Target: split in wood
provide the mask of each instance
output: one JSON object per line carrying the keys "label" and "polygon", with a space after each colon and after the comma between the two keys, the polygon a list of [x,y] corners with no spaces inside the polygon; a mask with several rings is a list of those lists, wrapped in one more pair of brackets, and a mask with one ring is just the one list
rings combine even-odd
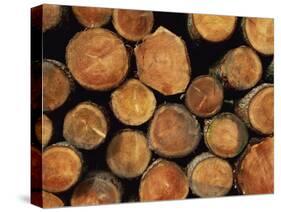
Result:
{"label": "split in wood", "polygon": [[31,203],[40,207],[45,208],[54,208],[63,207],[64,205],[64,203],[60,198],[53,194],[45,191],[41,192],[32,192],[31,195]]}
{"label": "split in wood", "polygon": [[164,95],[172,95],[184,92],[190,80],[191,68],[188,54],[185,43],[182,39],[170,31],[163,27],[159,27],[154,33],[149,35],[144,38],[143,42],[134,49],[136,58],[139,79],[146,84],[159,92]]}
{"label": "split in wood", "polygon": [[37,121],[35,125],[35,133],[36,137],[41,144],[43,146],[47,146],[53,134],[53,125],[51,119],[49,119],[47,115],[43,114]]}

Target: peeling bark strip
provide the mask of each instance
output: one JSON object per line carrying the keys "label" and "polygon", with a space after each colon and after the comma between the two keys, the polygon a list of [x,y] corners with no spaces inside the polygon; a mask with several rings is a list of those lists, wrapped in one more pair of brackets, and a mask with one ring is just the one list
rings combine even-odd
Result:
{"label": "peeling bark strip", "polygon": [[31,146],[31,188],[34,189],[41,189],[42,187],[42,155],[41,151],[36,148],[33,146]]}
{"label": "peeling bark strip", "polygon": [[183,157],[187,155],[193,151],[198,145],[201,137],[200,130],[200,126],[198,122],[194,116],[182,105],[178,104],[167,104],[161,106],[156,112],[148,130],[149,144],[151,149],[159,155],[164,157],[175,158]]}
{"label": "peeling bark strip", "polygon": [[215,66],[211,67],[209,71],[211,75],[219,79],[226,88],[232,88],[236,90],[246,90],[251,88],[255,86],[262,76],[262,64],[260,59],[256,53],[250,48],[246,46],[240,46],[240,47],[230,50],[227,53]]}
{"label": "peeling bark strip", "polygon": [[64,205],[64,203],[60,198],[53,194],[48,192],[42,191],[44,192],[32,192],[31,195],[31,203],[40,207],[45,208],[54,208],[63,207]]}
{"label": "peeling bark strip", "polygon": [[66,53],[66,58],[67,64],[72,74],[79,84],[87,89],[94,90],[109,90],[119,85],[125,78],[128,70],[129,62],[127,51],[122,41],[112,32],[106,29],[99,28],[95,28],[79,32],[72,38],[67,46]]}
{"label": "peeling bark strip", "polygon": [[200,197],[214,197],[223,196],[227,194],[230,190],[233,184],[233,179],[232,168],[229,163],[225,160],[219,158],[211,154],[206,152],[199,155],[194,158],[190,163],[187,168],[188,169],[187,174],[189,182],[190,187],[193,193]]}
{"label": "peeling bark strip", "polygon": [[153,12],[149,11],[132,10],[116,9],[115,9],[113,13],[113,24],[117,32],[123,37],[128,40],[133,41],[137,41],[143,39],[152,29],[154,20],[153,16]]}
{"label": "peeling bark strip", "polygon": [[264,83],[258,86],[253,89],[240,100],[237,103],[235,107],[235,112],[246,124],[250,128],[258,133],[268,135],[272,134],[274,131],[274,91],[273,84]]}
{"label": "peeling bark strip", "polygon": [[129,125],[137,126],[143,124],[151,118],[156,107],[156,100],[153,92],[149,89],[142,83],[138,80],[134,79],[130,79],[112,93],[111,98],[111,107],[113,111],[115,116],[123,123]]}
{"label": "peeling bark strip", "polygon": [[246,127],[242,121],[235,115],[227,112],[228,113],[222,113],[216,116],[210,120],[205,121],[204,132],[204,140],[206,145],[210,151],[219,156],[225,158],[232,158],[238,155],[244,148],[248,142],[248,132]]}
{"label": "peeling bark strip", "polygon": [[72,10],[75,16],[79,23],[88,28],[100,27],[107,24],[109,22],[112,15],[112,9],[106,8],[88,7],[76,6],[72,6]]}
{"label": "peeling bark strip", "polygon": [[63,105],[68,98],[74,86],[72,82],[71,77],[66,67],[61,63],[57,61],[47,59],[43,61],[42,70],[43,68],[43,107],[44,111],[52,111],[58,108]]}
{"label": "peeling bark strip", "polygon": [[107,172],[95,172],[95,174],[91,174],[83,181],[78,184],[75,188],[71,198],[71,206],[96,205],[105,204],[117,203],[121,202],[122,194],[122,190],[121,183],[111,173]]}
{"label": "peeling bark strip", "polygon": [[83,161],[82,156],[74,147],[70,145],[66,142],[60,142],[62,143],[57,143],[45,149],[42,156],[42,171],[43,189],[49,192],[57,193],[59,192],[63,192],[71,188],[75,184],[76,184],[81,174],[83,165]]}
{"label": "peeling bark strip", "polygon": [[239,188],[243,194],[259,194],[274,193],[274,137],[268,137],[261,140],[259,144],[249,145],[249,146],[241,158],[239,165],[238,163],[237,176],[237,180]]}
{"label": "peeling bark strip", "polygon": [[35,125],[35,133],[36,137],[40,143],[41,143],[43,147],[48,145],[49,142],[53,134],[53,126],[52,122],[48,117],[47,115],[43,114],[37,121]]}
{"label": "peeling bark strip", "polygon": [[270,55],[274,54],[274,19],[266,18],[254,18],[246,17],[242,19],[242,29],[245,41],[257,51],[262,54],[265,55]]}
{"label": "peeling bark strip", "polygon": [[136,177],[140,175],[144,172],[148,165],[151,158],[151,154],[146,137],[144,136],[142,132],[133,130],[126,129],[118,133],[112,140],[109,145],[107,149],[106,160],[109,167],[113,173],[120,177],[125,178],[132,178]]}
{"label": "peeling bark strip", "polygon": [[184,92],[190,80],[191,68],[188,53],[184,41],[180,38],[165,28],[160,26],[154,33],[149,35],[144,38],[143,42],[134,49],[136,57],[137,67],[138,71],[138,75],[141,81],[147,85],[158,91],[164,95],[172,95]]}
{"label": "peeling bark strip", "polygon": [[272,61],[268,67],[267,68],[265,75],[265,81],[270,82],[268,83],[273,83],[274,79],[274,60],[272,60]]}
{"label": "peeling bark strip", "polygon": [[161,159],[159,159],[154,162],[151,165],[142,176],[140,184],[139,193],[140,201],[144,202],[144,201],[167,200],[172,200],[185,199],[189,192],[189,187],[188,180],[185,174],[182,170],[176,163]]}
{"label": "peeling bark strip", "polygon": [[197,40],[202,39],[211,42],[221,42],[226,40],[230,38],[235,30],[237,19],[237,17],[233,16],[229,16],[209,15],[195,14],[191,14],[189,15],[188,16],[188,31],[192,39]]}
{"label": "peeling bark strip", "polygon": [[88,150],[93,149],[99,146],[105,139],[108,132],[109,128],[106,118],[102,110],[96,104],[89,102],[82,102],[69,112],[67,114],[64,120],[63,131],[63,135],[66,140],[71,144],[78,148]]}
{"label": "peeling bark strip", "polygon": [[214,78],[210,76],[206,75],[201,75],[193,80],[189,86],[186,92],[185,99],[185,104],[189,110],[197,116],[202,117],[209,117],[217,113],[221,108],[223,103],[223,99],[224,95],[223,88],[220,82]]}

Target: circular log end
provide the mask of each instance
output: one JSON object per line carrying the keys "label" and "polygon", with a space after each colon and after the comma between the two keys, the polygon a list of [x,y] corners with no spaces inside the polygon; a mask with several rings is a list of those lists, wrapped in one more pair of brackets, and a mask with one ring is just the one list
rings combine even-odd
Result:
{"label": "circular log end", "polygon": [[42,155],[41,151],[36,148],[33,146],[31,146],[31,188],[34,189],[41,189],[42,187]]}
{"label": "circular log end", "polygon": [[243,122],[235,115],[231,113],[221,113],[213,118],[209,123],[205,125],[204,133],[205,139],[204,139],[207,146],[213,153],[221,157],[226,158],[231,158],[237,156],[244,148],[248,142],[248,134],[247,129]]}
{"label": "circular log end", "polygon": [[253,48],[262,54],[266,55],[270,55],[274,54],[274,21],[273,19],[265,18],[245,18],[244,29],[244,31],[246,34],[247,39],[246,39]]}
{"label": "circular log end", "polygon": [[172,95],[184,92],[190,80],[191,68],[189,58],[187,51],[186,46],[183,40],[165,28],[160,26],[153,34],[146,36],[143,42],[135,48],[136,62],[137,60],[138,75],[141,81],[164,95]]}
{"label": "circular log end", "polygon": [[48,144],[53,134],[53,126],[52,122],[48,117],[47,115],[43,114],[37,121],[35,125],[35,133],[36,137],[43,146],[49,145]]}
{"label": "circular log end", "polygon": [[268,137],[261,140],[260,143],[249,146],[241,162],[238,170],[237,177],[239,187],[243,194],[257,194],[274,193],[274,142],[272,137]]}
{"label": "circular log end", "polygon": [[148,165],[151,157],[151,153],[149,149],[147,140],[145,136],[141,132],[137,131],[129,130],[124,130],[115,136],[112,140],[108,147],[107,151],[106,160],[108,165],[112,171],[114,173],[118,176],[124,178],[132,178],[136,177],[140,175],[144,172]]}
{"label": "circular log end", "polygon": [[93,103],[89,102],[82,102],[69,112],[67,114],[64,120],[63,131],[64,138],[70,143],[78,148],[87,150],[96,148],[104,141],[107,135],[108,129],[108,124],[105,116],[102,110],[98,106]]}
{"label": "circular log end", "polygon": [[235,29],[237,18],[238,17],[230,16],[209,15],[196,14],[193,14],[192,17],[194,26],[202,38],[208,41],[213,42],[221,42],[227,40],[233,33]]}
{"label": "circular log end", "polygon": [[185,104],[190,111],[196,115],[200,117],[209,117],[216,114],[221,108],[221,107],[223,103],[223,99],[224,95],[223,88],[219,81],[210,76],[204,75],[206,76],[200,76],[194,79],[187,89],[185,99]]}
{"label": "circular log end", "polygon": [[62,18],[62,7],[58,5],[47,4],[43,4],[42,9],[42,28],[43,32],[47,32],[46,31],[51,29],[58,25]]}
{"label": "circular log end", "polygon": [[112,15],[112,9],[106,8],[86,7],[76,6],[72,6],[72,10],[79,23],[88,28],[100,27],[108,23]]}
{"label": "circular log end", "polygon": [[48,192],[42,191],[44,192],[32,192],[31,197],[31,203],[44,208],[54,208],[63,207],[64,205],[64,203],[60,198],[53,194]]}
{"label": "circular log end", "polygon": [[126,48],[121,40],[112,32],[108,30],[100,28],[94,28],[77,33],[71,40],[68,45],[66,51],[66,56],[67,64],[73,76],[80,85],[88,89],[95,90],[108,90],[119,85],[123,80],[127,74],[129,63],[129,59]]}
{"label": "circular log end", "polygon": [[140,201],[145,201],[166,200],[170,200],[185,199],[189,192],[189,187],[187,178],[185,174],[178,165],[173,162],[161,159],[156,160],[147,170],[142,177],[140,185],[139,192]]}
{"label": "circular log end", "polygon": [[134,79],[131,79],[112,93],[111,99],[111,103],[112,109],[116,117],[123,123],[129,125],[133,125],[135,126],[143,124],[151,118],[156,107],[156,100],[153,92],[149,90],[146,86],[139,81]]}
{"label": "circular log end", "polygon": [[154,17],[153,19],[153,12],[149,11],[132,10],[116,9],[115,9],[113,13],[113,24],[118,33],[123,37],[128,40],[133,41],[137,41],[142,39],[152,30]]}
{"label": "circular log end", "polygon": [[47,191],[56,193],[58,192],[62,192],[67,190],[75,184],[78,180],[80,176],[82,168],[82,161],[81,157],[74,148],[69,146],[56,144],[49,147],[43,152],[42,161],[42,169],[43,189]]}
{"label": "circular log end", "polygon": [[158,154],[164,157],[170,157],[172,158],[183,157],[187,155],[193,151],[197,146],[201,138],[200,133],[200,126],[196,119],[186,110],[184,106],[177,104],[168,104],[160,107],[156,112],[150,126],[149,131],[149,142],[151,149],[155,151]]}

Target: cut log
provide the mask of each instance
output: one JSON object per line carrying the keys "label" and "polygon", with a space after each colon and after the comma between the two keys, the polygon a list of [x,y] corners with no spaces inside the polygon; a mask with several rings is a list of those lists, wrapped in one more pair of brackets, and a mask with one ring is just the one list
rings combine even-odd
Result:
{"label": "cut log", "polygon": [[271,83],[273,83],[274,79],[274,60],[272,60],[272,61],[268,67],[267,68],[265,75],[265,81]]}
{"label": "cut log", "polygon": [[242,156],[238,165],[238,170],[236,171],[237,177],[237,181],[239,190],[244,194],[265,194],[274,192],[274,141],[273,137],[262,138],[258,144],[250,145]]}
{"label": "cut log", "polygon": [[269,18],[253,18],[247,17],[242,19],[242,29],[244,37],[246,42],[255,49],[255,50],[264,55],[270,55],[274,54],[274,20]]}
{"label": "cut log", "polygon": [[262,64],[260,59],[258,55],[250,48],[246,46],[241,46],[234,49],[228,51],[226,55],[214,66],[210,68],[210,74],[220,80],[226,88],[231,88],[237,90],[246,90],[251,88],[255,86],[262,77]]}
{"label": "cut log", "polygon": [[78,148],[88,150],[93,149],[97,147],[102,143],[103,143],[105,139],[108,132],[109,128],[105,115],[101,108],[97,105],[91,102],[83,102],[78,104],[75,108],[68,112],[64,120],[63,131],[63,135],[66,140],[71,144]]}
{"label": "cut log", "polygon": [[153,34],[149,35],[144,38],[143,42],[134,49],[136,58],[139,79],[146,84],[164,95],[172,95],[184,92],[190,80],[191,70],[190,62],[188,53],[186,47],[185,42],[179,37],[163,27],[159,27]]}
{"label": "cut log", "polygon": [[53,194],[48,192],[42,191],[44,192],[32,192],[31,195],[31,203],[40,207],[45,208],[54,208],[63,207],[64,205],[64,203],[60,198]]}
{"label": "cut log", "polygon": [[152,30],[154,18],[153,16],[153,12],[149,11],[133,10],[115,9],[113,13],[113,24],[117,32],[123,37],[128,40],[133,41],[138,41],[144,38]]}
{"label": "cut log", "polygon": [[235,30],[237,19],[237,17],[233,16],[208,15],[200,14],[190,14],[192,15],[188,15],[188,31],[192,39],[197,40],[198,40],[202,39],[211,42],[220,42],[225,41],[231,37]]}
{"label": "cut log", "polygon": [[148,165],[151,158],[151,154],[146,137],[144,136],[142,132],[133,130],[126,129],[118,133],[112,140],[109,145],[107,149],[106,160],[109,167],[113,173],[122,178],[132,178],[136,177],[140,175],[144,172]]}
{"label": "cut log", "polygon": [[205,121],[204,132],[204,140],[206,145],[212,153],[221,157],[226,158],[232,158],[240,154],[247,144],[248,142],[248,132],[246,127],[244,123],[235,115],[231,113],[227,112],[226,113],[222,113],[209,120]]}
{"label": "cut log", "polygon": [[185,199],[189,192],[189,186],[187,177],[180,167],[176,163],[161,159],[158,159],[149,167],[143,175],[141,179],[140,185],[139,192],[140,201],[144,202],[145,201],[166,200],[170,200]]}
{"label": "cut log", "polygon": [[199,143],[201,137],[200,130],[200,126],[198,122],[194,116],[182,105],[178,104],[167,104],[161,106],[156,112],[153,118],[150,126],[148,131],[148,135],[150,148],[162,157],[175,158],[183,157],[194,151]]}
{"label": "cut log", "polygon": [[209,153],[205,152],[195,157],[190,163],[187,168],[188,168],[187,174],[189,182],[190,187],[193,193],[200,197],[214,197],[223,196],[227,194],[231,190],[233,183],[233,173],[231,165],[225,160],[219,158]]}
{"label": "cut log", "polygon": [[48,117],[47,115],[43,114],[37,121],[35,125],[35,133],[36,137],[40,143],[41,143],[43,147],[48,145],[49,142],[53,134],[53,126],[52,122]]}
{"label": "cut log", "polygon": [[116,117],[123,123],[129,125],[137,126],[142,124],[149,120],[152,116],[156,107],[156,100],[153,92],[148,89],[144,84],[139,81],[135,79],[130,79],[120,87],[112,93],[111,98],[111,107]]}
{"label": "cut log", "polygon": [[95,28],[79,32],[72,38],[67,46],[66,53],[66,58],[67,64],[72,74],[79,84],[84,87],[91,90],[108,90],[119,85],[124,79],[128,71],[129,63],[129,57],[126,49],[122,41],[112,32],[108,30],[100,28]]}
{"label": "cut log", "polygon": [[41,189],[42,187],[42,155],[41,151],[36,148],[37,147],[31,146],[31,188],[34,189]]}
{"label": "cut log", "polygon": [[74,190],[71,199],[71,206],[96,205],[105,204],[118,203],[121,201],[122,195],[122,190],[121,183],[111,174],[107,172],[98,172],[94,174],[90,174],[87,179],[78,184]]}
{"label": "cut log", "polygon": [[69,189],[75,184],[76,184],[82,172],[83,162],[82,155],[72,146],[66,142],[61,142],[48,147],[44,151],[42,157],[42,169],[43,189],[46,191],[55,193],[67,191]]}
{"label": "cut log", "polygon": [[189,86],[186,92],[185,100],[185,104],[189,110],[197,116],[201,117],[203,118],[212,116],[216,114],[221,108],[223,103],[223,99],[224,95],[223,88],[220,82],[214,78],[210,76],[206,75],[201,75],[193,80]]}
{"label": "cut log", "polygon": [[269,135],[274,132],[274,91],[273,84],[267,84],[265,83],[258,86],[253,89],[240,100],[237,103],[235,107],[235,112],[246,124],[250,128],[256,132],[262,134]]}
{"label": "cut log", "polygon": [[112,15],[112,9],[108,8],[87,7],[78,6],[72,6],[72,10],[75,16],[79,23],[88,28],[100,27],[107,24],[110,20]]}
{"label": "cut log", "polygon": [[43,107],[44,111],[52,111],[58,108],[63,105],[68,98],[73,88],[73,86],[69,72],[63,64],[57,61],[53,60],[44,60],[42,67],[43,71]]}

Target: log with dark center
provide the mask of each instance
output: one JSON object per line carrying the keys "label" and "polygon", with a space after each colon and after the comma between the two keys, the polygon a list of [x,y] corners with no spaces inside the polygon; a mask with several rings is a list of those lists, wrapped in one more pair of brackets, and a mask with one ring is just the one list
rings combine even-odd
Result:
{"label": "log with dark center", "polygon": [[133,41],[137,41],[142,39],[152,30],[154,18],[153,17],[153,12],[149,11],[132,10],[116,9],[115,9],[113,13],[113,24],[117,32],[123,37],[128,40]]}
{"label": "log with dark center", "polygon": [[75,188],[70,201],[72,206],[95,205],[105,204],[120,203],[122,196],[122,188],[120,183],[117,178],[116,178],[111,174],[107,172],[95,172],[95,174],[89,176],[83,181],[78,184]]}
{"label": "log with dark center", "polygon": [[176,158],[183,157],[187,155],[193,151],[197,146],[200,140],[200,126],[195,117],[192,116],[190,112],[186,110],[185,106],[178,104],[166,104],[168,105],[163,105],[156,111],[149,128],[148,136],[150,147],[155,152],[159,155],[165,157]]}
{"label": "log with dark center", "polygon": [[112,9],[108,8],[87,7],[78,6],[72,6],[72,10],[75,16],[79,23],[88,28],[99,27],[100,27],[108,23],[112,15]]}
{"label": "log with dark center", "polygon": [[185,99],[185,104],[190,111],[196,115],[200,117],[209,117],[217,113],[221,108],[223,103],[223,99],[224,95],[223,88],[220,82],[211,76],[203,75],[194,79],[189,86],[186,92]]}
{"label": "log with dark center", "polygon": [[270,194],[274,192],[274,141],[273,137],[268,137],[260,140],[259,144],[250,145],[245,152],[242,157],[239,166],[238,164],[237,176],[237,180],[239,188],[243,194],[265,194],[270,193]]}
{"label": "log with dark center", "polygon": [[104,113],[101,108],[97,105],[93,103],[89,102],[83,102],[78,104],[75,108],[68,112],[64,120],[63,131],[63,135],[66,140],[70,143],[78,148],[89,150],[89,149],[93,149],[99,146],[103,142],[106,137],[109,127]]}
{"label": "log with dark center", "polygon": [[53,194],[48,192],[42,191],[44,192],[32,192],[31,195],[31,203],[43,208],[54,208],[63,207],[64,205],[64,203],[60,198]]}
{"label": "log with dark center", "polygon": [[33,146],[31,146],[31,188],[34,189],[41,189],[42,187],[42,155],[41,150],[40,150]]}
{"label": "log with dark center", "polygon": [[111,106],[114,113],[117,118],[123,123],[129,125],[133,125],[135,126],[143,124],[151,118],[156,107],[156,100],[154,95],[152,91],[146,87],[143,83],[135,79],[130,79],[112,93],[111,98]]}
{"label": "log with dark center", "polygon": [[53,134],[53,126],[52,122],[48,117],[47,115],[43,114],[37,121],[35,125],[35,133],[36,137],[38,140],[42,145],[43,146],[47,146]]}
{"label": "log with dark center", "polygon": [[139,190],[139,195],[140,201],[169,200],[185,199],[189,192],[189,187],[187,177],[181,169],[176,163],[161,159],[158,159],[150,166],[144,174],[141,179]]}
{"label": "log with dark center", "polygon": [[106,160],[109,167],[113,173],[120,177],[125,178],[132,178],[136,177],[140,175],[144,172],[148,165],[151,157],[151,153],[148,146],[148,142],[146,138],[142,132],[133,130],[126,129],[118,133],[112,140],[109,144],[107,149]]}
{"label": "log with dark center", "polygon": [[242,25],[242,29],[246,42],[255,49],[255,50],[264,55],[270,55],[274,54],[274,20],[269,18],[254,18],[246,17],[248,18],[243,18]]}
{"label": "log with dark center", "polygon": [[82,170],[83,162],[81,154],[72,146],[65,142],[61,142],[63,143],[58,143],[48,147],[43,153],[42,158],[42,181],[43,189],[46,191],[55,193],[67,191],[69,189],[75,184],[76,184],[81,174]]}
{"label": "log with dark center", "polygon": [[107,90],[117,86],[123,81],[127,74],[129,63],[129,59],[127,51],[121,39],[120,39],[112,32],[106,29],[98,28],[94,28],[79,32],[71,39],[67,46],[66,53],[66,58],[67,64],[73,76],[80,85],[91,90]]}
{"label": "log with dark center", "polygon": [[44,60],[42,67],[43,71],[43,107],[44,111],[52,111],[62,106],[68,98],[71,92],[71,91],[73,84],[72,84],[70,76],[66,69],[64,65],[57,61],[51,60]]}
{"label": "log with dark center", "polygon": [[233,183],[233,179],[232,168],[228,162],[213,155],[209,153],[202,153],[194,158],[189,164],[187,173],[189,181],[189,184],[193,193],[200,197],[213,197],[224,196],[229,192],[231,188]]}
{"label": "log with dark center", "polygon": [[210,151],[219,156],[225,158],[231,158],[237,156],[244,148],[248,142],[248,132],[246,127],[242,121],[235,115],[227,112],[228,113],[222,113],[209,120],[205,121],[204,132],[204,139],[205,143],[210,150]]}
{"label": "log with dark center", "polygon": [[190,80],[191,68],[188,53],[184,41],[179,37],[163,27],[159,27],[154,33],[149,35],[145,37],[142,43],[138,45],[135,49],[135,53],[139,79],[147,85],[158,91],[164,95],[172,95],[184,92]]}
{"label": "log with dark center", "polygon": [[219,79],[225,87],[230,88],[237,90],[246,90],[251,88],[255,86],[262,77],[262,64],[260,59],[258,55],[250,48],[246,46],[241,46],[234,49],[228,51],[226,55],[220,60],[218,64],[210,68],[210,74],[215,77]]}
{"label": "log with dark center", "polygon": [[253,130],[261,134],[271,135],[274,131],[274,91],[273,84],[267,84],[265,83],[258,86],[253,89],[240,100],[237,103],[235,109],[236,114]]}
{"label": "log with dark center", "polygon": [[202,39],[211,42],[221,42],[226,40],[230,38],[234,31],[236,26],[237,18],[238,17],[230,16],[210,15],[196,14],[192,14],[188,16],[188,30],[192,38],[196,40],[198,39]]}

